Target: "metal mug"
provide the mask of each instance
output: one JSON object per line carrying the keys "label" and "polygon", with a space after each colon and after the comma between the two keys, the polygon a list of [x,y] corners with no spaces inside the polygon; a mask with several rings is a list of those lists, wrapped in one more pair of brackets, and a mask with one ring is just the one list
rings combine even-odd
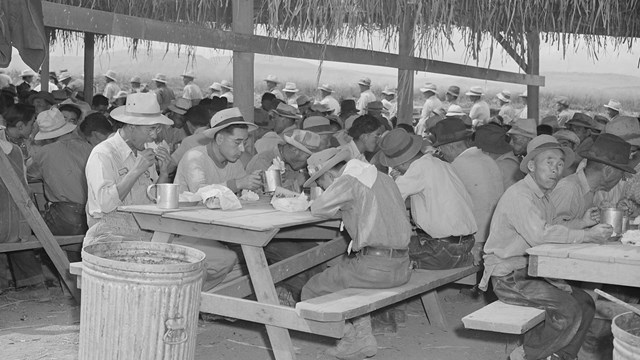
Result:
{"label": "metal mug", "polygon": [[610,224],[613,228],[613,237],[617,236],[621,236],[626,230],[628,224],[625,223],[625,218],[628,222],[628,218],[624,210],[613,207],[606,208],[600,208],[600,224]]}
{"label": "metal mug", "polygon": [[262,173],[264,192],[266,193],[275,192],[276,188],[282,185],[281,172],[278,170],[267,170]]}
{"label": "metal mug", "polygon": [[[179,184],[172,184],[165,183],[161,184],[153,184],[147,187],[147,197],[156,203],[158,208],[165,209],[179,209]],[[151,196],[152,188],[156,188],[156,192],[155,196]]]}

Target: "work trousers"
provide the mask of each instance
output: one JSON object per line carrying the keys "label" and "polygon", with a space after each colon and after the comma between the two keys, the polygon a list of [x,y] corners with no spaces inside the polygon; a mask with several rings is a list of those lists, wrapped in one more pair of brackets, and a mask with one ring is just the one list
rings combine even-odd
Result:
{"label": "work trousers", "polygon": [[390,288],[402,285],[408,282],[411,274],[409,256],[394,258],[385,256],[367,255],[358,254],[353,256],[345,257],[341,261],[318,274],[312,277],[302,289],[301,297],[302,301],[328,294],[348,288],[364,288],[381,289]]}
{"label": "work trousers", "polygon": [[82,235],[86,233],[88,229],[85,210],[85,204],[80,204],[65,202],[55,202],[49,204],[46,209],[43,217],[45,222],[51,231],[53,235]]}
{"label": "work trousers", "polygon": [[466,237],[456,242],[453,242],[446,239],[436,239],[431,237],[418,229],[417,235],[411,236],[409,247],[409,255],[413,263],[415,268],[430,270],[442,270],[469,266],[473,264],[473,255],[471,251],[474,245],[475,241],[473,236]]}
{"label": "work trousers", "polygon": [[[293,241],[274,239],[264,248],[265,255],[270,265],[276,263],[303,252],[319,245],[314,241]],[[301,291],[304,285],[315,275],[319,273],[324,269],[325,265],[318,265],[292,277],[283,281],[285,285],[292,293],[295,300],[299,300],[301,295]]]}
{"label": "work trousers", "polygon": [[545,320],[525,333],[523,345],[526,358],[530,360],[543,359],[555,353],[563,359],[576,359],[594,316],[595,306],[593,299],[584,291],[576,287],[571,287],[572,293],[560,289],[541,278],[528,277],[526,268],[517,270],[505,276],[492,276],[493,289],[498,298],[503,302],[515,305],[534,307],[545,310]]}

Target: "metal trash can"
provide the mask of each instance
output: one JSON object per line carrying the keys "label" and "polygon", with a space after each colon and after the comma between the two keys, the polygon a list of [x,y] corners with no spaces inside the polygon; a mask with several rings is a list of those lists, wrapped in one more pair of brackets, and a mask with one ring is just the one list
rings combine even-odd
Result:
{"label": "metal trash can", "polygon": [[640,316],[639,316],[632,312],[628,312],[615,316],[612,321],[612,331],[614,338],[613,343],[614,347],[613,352],[613,360],[640,360]]}
{"label": "metal trash can", "polygon": [[82,252],[81,314],[79,360],[123,360],[127,359],[146,360],[189,360],[195,357],[196,333],[202,284],[205,273],[205,254],[197,249],[171,244],[131,241],[100,242],[86,246]]}

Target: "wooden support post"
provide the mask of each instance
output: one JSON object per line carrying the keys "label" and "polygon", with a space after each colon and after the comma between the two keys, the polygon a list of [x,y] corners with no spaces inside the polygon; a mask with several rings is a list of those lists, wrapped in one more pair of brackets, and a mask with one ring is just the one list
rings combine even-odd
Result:
{"label": "wooden support post", "polygon": [[[254,122],[254,53],[233,51],[233,75],[234,97],[234,106],[239,108],[245,120],[250,122]],[[253,0],[235,0],[232,5],[233,16],[232,19],[232,28],[233,32],[245,34],[253,34],[253,7],[254,5]]]}
{"label": "wooden support post", "polygon": [[413,70],[410,70],[409,62],[409,58],[414,56],[414,16],[412,10],[413,4],[407,4],[408,8],[405,10],[403,22],[399,32],[399,58],[398,75],[397,98],[397,111],[398,124],[403,123],[413,125],[413,103],[414,81]]}
{"label": "wooden support post", "polygon": [[491,33],[496,40],[503,48],[507,53],[519,66],[525,73],[528,72],[528,65],[526,61],[511,45],[500,33]]}
{"label": "wooden support post", "polygon": [[84,34],[84,98],[86,102],[90,103],[93,97],[94,69],[94,34],[86,32]]}
{"label": "wooden support post", "polygon": [[[540,44],[539,33],[536,31],[527,33],[527,57],[528,69],[527,73],[531,75],[539,75],[539,46]],[[528,96],[527,103],[528,118],[534,118],[539,124],[539,86],[529,85],[528,84],[527,89]]]}
{"label": "wooden support post", "polygon": [[46,40],[45,45],[45,57],[43,63],[41,67],[40,76],[41,87],[41,91],[52,91],[56,89],[49,89],[49,82],[50,60],[50,56],[49,54],[50,50],[49,45],[50,47],[50,36],[51,28],[45,28],[45,36]]}

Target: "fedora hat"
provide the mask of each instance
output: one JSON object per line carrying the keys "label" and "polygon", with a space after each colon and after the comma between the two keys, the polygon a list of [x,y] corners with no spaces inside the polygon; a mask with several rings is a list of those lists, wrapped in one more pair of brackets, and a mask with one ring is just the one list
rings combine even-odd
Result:
{"label": "fedora hat", "polygon": [[165,84],[167,83],[167,79],[166,75],[161,73],[157,73],[151,80],[157,82],[163,83]]}
{"label": "fedora hat", "polygon": [[310,155],[319,150],[321,142],[320,136],[315,132],[297,129],[294,129],[291,135],[284,134],[284,138],[285,142],[297,148]]}
{"label": "fedora hat", "polygon": [[603,106],[614,111],[620,112],[621,107],[621,103],[615,100],[611,99],[608,103]]}
{"label": "fedora hat", "polygon": [[397,91],[396,88],[391,87],[387,86],[384,86],[386,87],[382,90],[382,94],[389,95],[396,95]]}
{"label": "fedora hat", "polygon": [[572,164],[574,160],[574,152],[570,149],[561,145],[556,138],[550,135],[539,135],[531,140],[527,146],[527,155],[525,156],[520,164],[520,170],[525,174],[529,173],[527,164],[536,157],[540,153],[550,149],[557,149],[562,151],[565,157],[564,164]]}
{"label": "fedora hat", "polygon": [[56,104],[56,102],[54,96],[50,93],[46,91],[40,91],[32,94],[28,97],[27,102],[32,105],[34,100],[39,98],[44,100],[50,104],[52,105]]}
{"label": "fedora hat", "polygon": [[117,75],[115,71],[111,70],[107,70],[105,74],[103,76],[108,78],[114,81],[116,81],[116,77]]}
{"label": "fedora hat", "polygon": [[628,116],[620,116],[613,121],[607,124],[604,129],[604,132],[615,135],[621,138],[626,141],[631,145],[640,147],[640,123],[637,118],[632,117]]}
{"label": "fedora hat", "polygon": [[457,117],[466,115],[460,106],[453,104],[455,105],[450,105],[445,115],[447,117]]}
{"label": "fedora hat", "polygon": [[116,108],[110,112],[110,116],[116,120],[127,124],[136,125],[153,125],[158,124],[169,125],[173,125],[173,121],[162,114],[155,93],[135,93],[127,96],[125,105]]}
{"label": "fedora hat", "polygon": [[218,82],[213,82],[208,88],[218,92],[222,91],[222,88],[220,83]]}
{"label": "fedora hat", "polygon": [[470,96],[481,96],[483,95],[483,91],[482,87],[478,86],[474,86],[470,88],[468,92],[465,93],[465,95]]}
{"label": "fedora hat", "polygon": [[303,185],[303,187],[308,187],[321,176],[328,171],[341,162],[346,162],[350,160],[351,154],[349,150],[340,148],[329,148],[316,153],[312,154],[307,161],[310,177]]}
{"label": "fedora hat", "polygon": [[280,83],[277,77],[277,76],[270,74],[269,75],[268,74],[264,80],[264,81],[268,82],[272,82],[278,84]]}
{"label": "fedora hat", "polygon": [[473,131],[468,129],[462,120],[458,118],[449,118],[435,124],[430,131],[435,136],[435,141],[432,145],[435,147],[467,139],[473,134]]}
{"label": "fedora hat", "polygon": [[184,98],[179,98],[177,99],[172,101],[168,108],[171,111],[178,114],[183,115],[187,112],[187,110],[191,108],[192,104],[192,102],[191,101]]}
{"label": "fedora hat", "polygon": [[68,94],[66,90],[56,89],[58,90],[55,90],[51,91],[51,95],[52,95],[56,103],[59,103],[63,101],[68,99],[69,92]]}
{"label": "fedora hat", "polygon": [[359,80],[357,84],[360,85],[370,87],[371,85],[371,79],[367,77],[364,77]]}
{"label": "fedora hat", "polygon": [[245,121],[238,107],[232,107],[234,108],[225,109],[218,112],[211,117],[210,124],[211,128],[204,131],[203,134],[210,138],[214,138],[217,133],[221,130],[232,125],[244,125],[248,126],[250,132],[254,130],[258,127],[253,123]]}
{"label": "fedora hat", "polygon": [[581,126],[582,127],[596,130],[600,130],[600,128],[596,122],[589,116],[585,114],[580,112],[576,112],[569,121],[567,121],[565,125]]}
{"label": "fedora hat", "polygon": [[437,93],[437,87],[435,84],[431,83],[426,83],[423,87],[419,88],[422,93],[431,92],[435,94]]}
{"label": "fedora hat", "polygon": [[460,93],[460,87],[456,86],[450,86],[447,91],[447,94],[454,95],[452,96],[458,97]]}
{"label": "fedora hat", "polygon": [[192,79],[195,79],[195,75],[193,70],[188,70],[190,71],[187,71],[180,76],[190,78]]}
{"label": "fedora hat", "polygon": [[310,110],[314,112],[324,113],[328,113],[333,112],[333,109],[329,108],[329,106],[325,104],[321,103],[315,103],[310,106]]}
{"label": "fedora hat", "polygon": [[296,98],[296,103],[299,108],[308,104],[311,102],[311,99],[307,96],[303,94],[303,95],[298,96],[297,100]]}
{"label": "fedora hat", "polygon": [[76,125],[66,121],[62,113],[56,108],[52,108],[38,114],[36,121],[39,131],[34,137],[34,140],[41,140],[52,139],[70,133],[76,129]]}
{"label": "fedora hat", "polygon": [[225,88],[231,91],[233,90],[233,87],[231,83],[227,80],[223,80],[220,82],[220,86],[223,88]]}
{"label": "fedora hat", "polygon": [[318,89],[329,93],[333,93],[334,91],[332,87],[328,84],[322,84],[322,85],[318,87]]}
{"label": "fedora hat", "polygon": [[535,119],[530,118],[528,119],[518,119],[512,124],[512,128],[506,134],[514,134],[523,136],[528,137],[532,139],[537,136],[537,125]]}
{"label": "fedora hat", "polygon": [[564,129],[562,129],[553,133],[553,135],[556,139],[561,140],[566,140],[572,143],[576,146],[580,144],[580,138],[572,131]]}
{"label": "fedora hat", "polygon": [[142,82],[141,77],[136,75],[131,78],[129,82],[132,83],[140,83]]}
{"label": "fedora hat", "polygon": [[334,133],[331,126],[331,121],[325,117],[321,116],[311,116],[303,120],[302,127],[304,129],[315,133],[321,135],[326,134],[330,134]]}
{"label": "fedora hat", "polygon": [[20,76],[21,77],[34,76],[37,74],[34,71],[29,68],[28,69],[22,70]]}
{"label": "fedora hat", "polygon": [[510,91],[506,90],[503,90],[495,96],[503,102],[509,103],[510,101],[511,95]]}
{"label": "fedora hat", "polygon": [[389,167],[394,167],[408,161],[420,152],[423,144],[423,140],[421,136],[417,135],[412,135],[405,131],[404,129],[396,128],[387,133],[380,142],[380,148],[382,153],[380,156],[380,161],[382,165]]}
{"label": "fedora hat", "polygon": [[589,148],[580,152],[580,156],[589,160],[605,164],[611,166],[629,173],[635,174],[636,172],[633,167],[629,165],[629,160],[631,148],[630,144],[621,138],[615,135],[609,133],[605,133],[598,136]]}
{"label": "fedora hat", "polygon": [[297,89],[296,84],[293,82],[287,82],[282,90],[284,92],[286,92],[295,93],[299,91],[299,89]]}
{"label": "fedora hat", "polygon": [[561,96],[556,99],[556,104],[558,104],[562,105],[566,107],[569,107],[569,99],[565,96]]}
{"label": "fedora hat", "polygon": [[384,109],[384,107],[381,101],[376,100],[370,102],[366,105],[366,109],[367,111],[376,110],[380,111]]}
{"label": "fedora hat", "polygon": [[301,116],[297,113],[297,109],[294,107],[290,105],[282,103],[279,103],[276,109],[274,110],[277,115],[287,118],[296,119],[296,120],[301,118]]}
{"label": "fedora hat", "polygon": [[61,81],[71,78],[71,74],[67,71],[62,71],[60,75],[58,80]]}
{"label": "fedora hat", "polygon": [[494,154],[504,154],[513,150],[512,149],[507,140],[506,131],[502,126],[494,123],[490,123],[478,127],[475,132],[474,139],[474,145],[483,151]]}

